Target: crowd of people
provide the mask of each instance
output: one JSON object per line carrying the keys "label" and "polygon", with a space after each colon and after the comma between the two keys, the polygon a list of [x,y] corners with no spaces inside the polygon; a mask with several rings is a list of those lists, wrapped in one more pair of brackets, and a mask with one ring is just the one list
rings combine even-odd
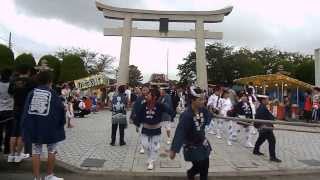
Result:
{"label": "crowd of people", "polygon": [[[217,86],[207,91],[201,89],[193,85],[184,88],[172,86],[165,88],[160,88],[153,85],[147,84],[131,89],[124,85],[119,85],[116,89],[112,88],[105,95],[105,101],[95,92],[89,94],[81,95],[80,90],[67,83],[60,86],[54,85],[51,71],[35,71],[25,66],[20,66],[13,72],[7,69],[1,71],[0,92],[0,151],[4,147],[3,152],[8,155],[8,163],[18,163],[31,155],[33,164],[33,174],[36,180],[40,179],[40,158],[43,144],[47,145],[48,151],[48,173],[44,180],[61,180],[53,174],[54,161],[59,142],[65,139],[65,128],[74,128],[74,117],[83,118],[89,114],[97,112],[102,104],[108,104],[112,113],[111,118],[111,130],[110,145],[115,147],[117,132],[119,128],[119,146],[125,146],[125,129],[130,125],[134,125],[140,136],[140,154],[147,154],[147,169],[152,170],[159,154],[161,143],[162,129],[164,129],[170,157],[173,160],[183,147],[183,153],[186,161],[192,162],[193,166],[187,173],[188,179],[193,179],[196,174],[200,174],[200,180],[208,179],[209,158],[212,148],[205,135],[215,135],[219,139],[226,139],[226,143],[230,146],[241,137],[239,133],[244,133],[245,141],[244,147],[253,148],[252,153],[256,155],[264,155],[260,151],[260,146],[267,140],[269,144],[270,161],[281,162],[277,157],[275,151],[276,139],[273,133],[273,123],[259,123],[235,122],[220,117],[233,117],[272,120],[276,119],[270,108],[268,96],[257,94],[253,86],[248,86],[244,89],[237,92],[230,88]],[[314,121],[318,121],[320,115],[319,110],[320,88],[315,87],[313,94],[308,101],[313,104],[305,110]],[[172,124],[178,119],[178,123],[174,136],[172,132]],[[254,144],[252,136],[259,131],[259,137]],[[127,114],[131,107],[131,115]]]}

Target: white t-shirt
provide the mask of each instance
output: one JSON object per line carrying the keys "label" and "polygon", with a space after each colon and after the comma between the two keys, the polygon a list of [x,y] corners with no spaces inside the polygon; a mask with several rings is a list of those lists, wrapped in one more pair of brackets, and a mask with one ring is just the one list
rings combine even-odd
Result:
{"label": "white t-shirt", "polygon": [[108,97],[109,101],[112,101],[114,95],[114,91],[112,91],[108,93]]}
{"label": "white t-shirt", "polygon": [[0,82],[0,111],[8,111],[13,110],[14,101],[12,96],[8,93],[9,83],[8,81],[8,83]]}
{"label": "white t-shirt", "polygon": [[225,98],[227,99],[223,98],[220,98],[220,104],[219,102],[220,106],[220,114],[224,116],[227,116],[227,112],[231,110],[232,110],[232,103],[230,99],[231,98]]}
{"label": "white t-shirt", "polygon": [[84,110],[86,107],[84,102],[82,100],[79,104],[79,108],[82,110]]}
{"label": "white t-shirt", "polygon": [[212,94],[209,98],[208,100],[207,107],[209,107],[217,109],[217,102],[219,98],[216,94]]}
{"label": "white t-shirt", "polygon": [[131,90],[130,89],[126,89],[125,92],[126,95],[129,102],[130,102],[131,94]]}

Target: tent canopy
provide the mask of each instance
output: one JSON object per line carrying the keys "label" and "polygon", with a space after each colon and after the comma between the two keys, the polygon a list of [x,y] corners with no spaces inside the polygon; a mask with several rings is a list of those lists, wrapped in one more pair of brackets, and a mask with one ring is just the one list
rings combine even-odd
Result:
{"label": "tent canopy", "polygon": [[273,88],[280,87],[283,85],[287,88],[296,88],[308,90],[313,88],[313,85],[312,85],[287,76],[282,74],[269,74],[267,75],[259,75],[242,78],[241,78],[234,80],[235,83],[242,84],[248,84],[251,82],[256,86],[260,86],[269,88]]}

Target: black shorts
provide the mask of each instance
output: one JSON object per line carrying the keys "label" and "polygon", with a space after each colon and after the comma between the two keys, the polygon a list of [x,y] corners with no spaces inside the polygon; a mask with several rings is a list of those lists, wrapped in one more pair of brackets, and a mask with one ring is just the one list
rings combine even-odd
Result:
{"label": "black shorts", "polygon": [[11,136],[12,137],[21,137],[22,133],[22,126],[21,122],[22,112],[20,111],[16,111],[15,113],[14,111],[14,115],[13,130]]}
{"label": "black shorts", "polygon": [[5,111],[0,111],[0,123],[6,123],[8,121],[13,121],[14,117],[13,116],[13,110],[7,110]]}

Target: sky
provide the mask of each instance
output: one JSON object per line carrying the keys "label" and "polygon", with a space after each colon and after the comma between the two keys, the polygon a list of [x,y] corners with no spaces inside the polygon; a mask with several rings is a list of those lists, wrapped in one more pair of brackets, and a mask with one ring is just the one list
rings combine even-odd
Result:
{"label": "sky", "polygon": [[[222,23],[205,25],[206,30],[224,32],[224,38],[220,42],[239,47],[245,47],[253,49],[260,49],[266,47],[277,48],[284,51],[297,52],[305,54],[313,54],[315,48],[320,48],[320,0],[314,0],[240,0],[98,0],[102,2],[117,7],[162,10],[190,10],[195,11],[219,9],[228,6],[235,7],[230,15],[225,17]],[[120,55],[121,37],[111,37],[103,36],[103,28],[121,27],[121,22],[105,19],[102,14],[95,6],[95,0],[1,0],[0,9],[0,43],[7,44],[9,32],[12,32],[13,47],[16,55],[25,52],[31,53],[38,59],[43,55],[53,53],[63,48],[79,47],[110,55],[116,58],[114,66],[118,65]],[[146,38],[132,38],[131,45],[130,64],[138,66],[144,77],[144,81],[147,81],[152,73],[167,73],[167,50],[169,63],[169,79],[177,79],[177,65],[182,63],[188,53],[195,50],[195,42],[191,39],[168,39]],[[173,23],[168,28],[172,30],[187,30],[194,29],[194,24]],[[133,22],[134,27],[142,28],[157,29],[158,25],[154,23]],[[216,42],[215,40],[207,40],[206,44]]]}

